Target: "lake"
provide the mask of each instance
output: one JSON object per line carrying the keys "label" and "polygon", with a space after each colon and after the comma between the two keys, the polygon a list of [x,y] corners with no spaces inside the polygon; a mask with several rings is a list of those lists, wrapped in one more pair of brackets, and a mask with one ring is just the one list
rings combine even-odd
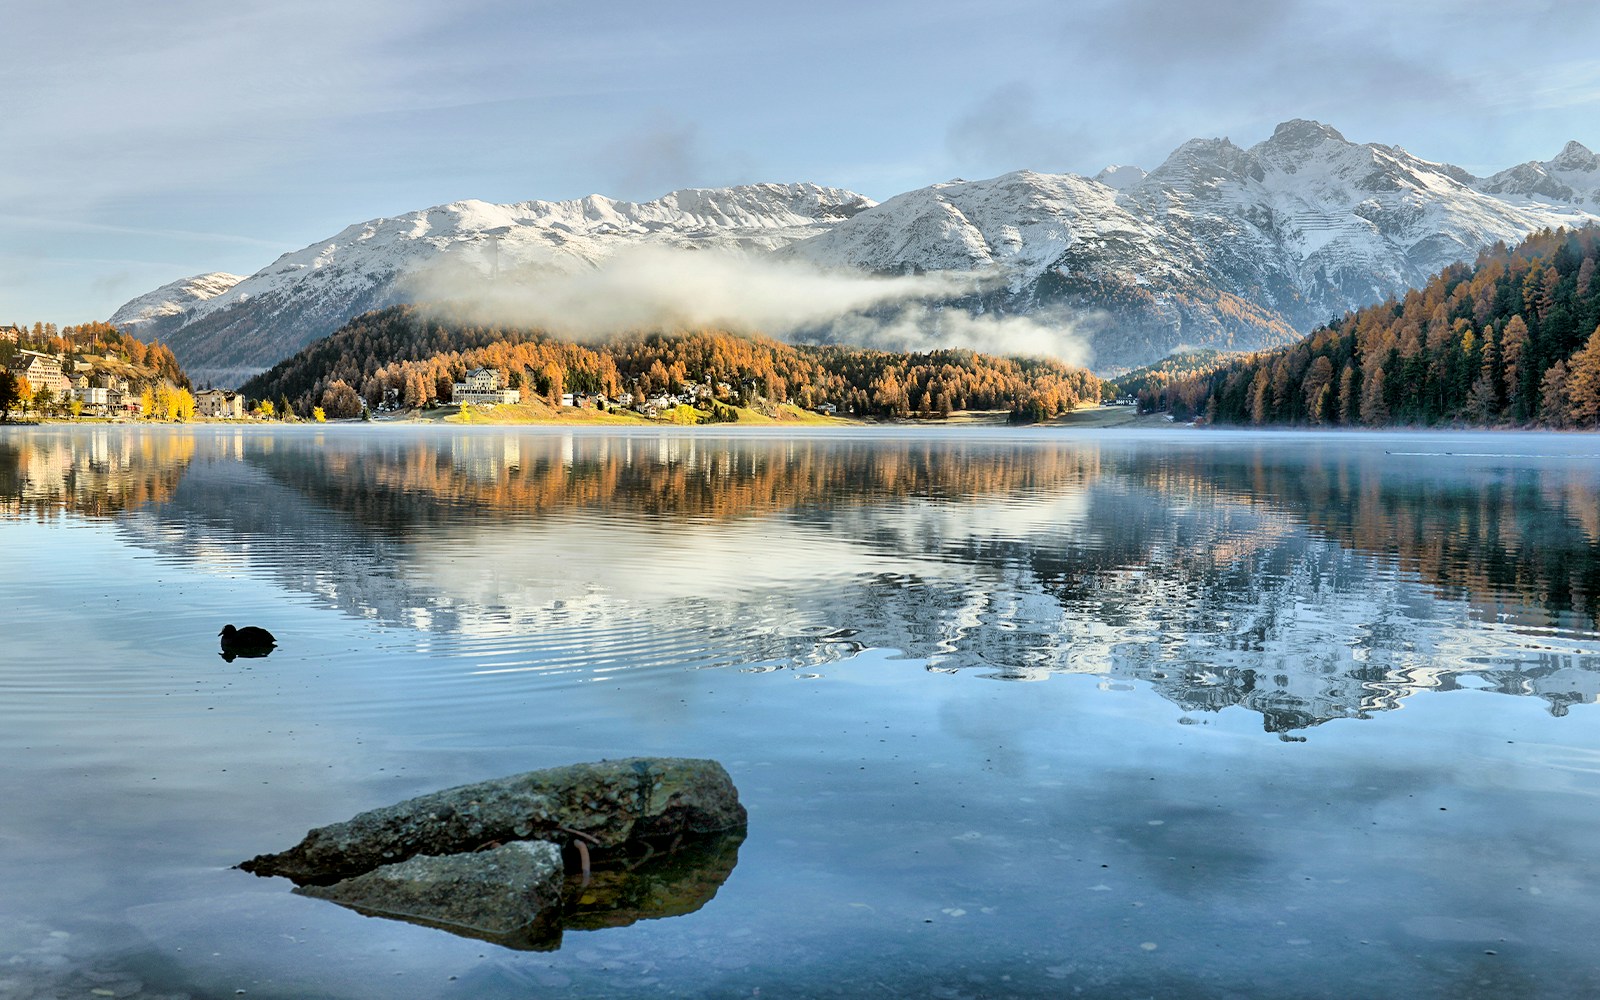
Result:
{"label": "lake", "polygon": [[[763,434],[366,426],[0,429],[0,798],[0,997],[802,997],[1561,998],[1600,995],[1600,714],[1600,437],[1532,434],[1337,434],[931,429]],[[751,815],[746,838],[707,863],[690,904],[645,900],[630,919],[569,924],[556,951],[518,951],[398,921],[365,917],[230,866],[294,844],[309,828],[440,788],[558,764],[639,755],[714,757],[728,768]],[[281,645],[267,658],[222,659],[216,635],[225,623],[269,627]]]}

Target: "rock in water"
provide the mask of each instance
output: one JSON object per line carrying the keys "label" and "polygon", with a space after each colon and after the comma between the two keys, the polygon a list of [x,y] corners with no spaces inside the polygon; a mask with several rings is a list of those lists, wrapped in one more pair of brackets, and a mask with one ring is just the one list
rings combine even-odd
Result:
{"label": "rock in water", "polygon": [[677,851],[658,853],[629,851],[630,856],[594,870],[591,881],[574,892],[569,889],[562,921],[564,930],[584,931],[627,926],[639,921],[666,918],[695,912],[710,903],[734,870],[745,835],[743,829],[687,839]]}
{"label": "rock in water", "polygon": [[296,846],[279,854],[260,855],[238,867],[262,876],[284,875],[298,883],[326,884],[422,855],[440,856],[471,852],[487,844],[539,839],[565,845],[581,840],[598,852],[640,839],[711,833],[745,827],[748,815],[726,770],[713,760],[673,758],[632,758],[541,770],[441,791],[359,814],[348,821],[314,829]]}
{"label": "rock in water", "polygon": [[403,919],[522,950],[558,948],[564,868],[560,849],[553,843],[518,841],[484,852],[439,857],[419,855],[400,863],[384,865],[331,886],[304,885],[294,889],[295,893],[329,900],[371,916]]}

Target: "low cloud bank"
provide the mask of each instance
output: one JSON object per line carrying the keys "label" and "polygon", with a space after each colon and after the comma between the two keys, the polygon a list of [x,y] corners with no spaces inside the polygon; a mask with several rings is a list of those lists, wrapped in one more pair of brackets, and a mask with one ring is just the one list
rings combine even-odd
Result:
{"label": "low cloud bank", "polygon": [[947,348],[966,347],[992,355],[1053,358],[1080,367],[1088,367],[1093,355],[1087,339],[1088,319],[1059,312],[1028,316],[996,314],[974,314],[962,309],[915,302],[900,305],[888,315],[851,314],[837,318],[826,328],[834,342],[894,351],[921,352]]}
{"label": "low cloud bank", "polygon": [[633,331],[712,328],[761,333],[787,340],[826,339],[843,344],[913,352],[961,346],[993,354],[1051,357],[1085,366],[1091,358],[1080,317],[1064,313],[1030,316],[976,314],[944,303],[984,293],[1000,278],[966,271],[897,276],[827,271],[801,263],[752,258],[719,251],[643,247],[626,249],[594,267],[583,265],[575,271],[549,263],[502,267],[492,279],[477,265],[458,257],[410,277],[406,291],[415,301],[467,303],[474,321],[540,328],[565,337],[593,341]]}

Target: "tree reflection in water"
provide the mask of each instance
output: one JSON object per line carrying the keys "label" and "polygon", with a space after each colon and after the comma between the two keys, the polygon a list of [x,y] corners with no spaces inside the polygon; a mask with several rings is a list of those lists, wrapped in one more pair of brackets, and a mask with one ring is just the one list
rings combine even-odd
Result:
{"label": "tree reflection in water", "polygon": [[790,669],[825,663],[865,647],[894,648],[936,670],[980,669],[993,678],[1036,681],[1064,671],[1144,681],[1193,716],[1244,705],[1280,734],[1393,709],[1417,691],[1465,686],[1544,698],[1556,715],[1600,692],[1600,471],[1577,438],[1480,434],[1447,451],[1437,438],[1209,434],[1172,438],[928,433],[767,437],[376,428],[278,431],[196,429],[169,431],[36,431],[0,436],[0,517],[46,517],[58,512],[111,520],[133,540],[181,559],[224,559],[350,613],[447,639],[480,670],[517,661],[517,637],[539,636],[543,669],[592,670],[602,663]]}

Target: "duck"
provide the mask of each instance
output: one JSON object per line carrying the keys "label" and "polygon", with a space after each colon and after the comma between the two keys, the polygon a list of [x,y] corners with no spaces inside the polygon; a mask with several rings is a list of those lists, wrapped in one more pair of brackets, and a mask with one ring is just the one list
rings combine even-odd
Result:
{"label": "duck", "polygon": [[227,623],[219,634],[224,657],[230,661],[236,656],[257,657],[268,655],[276,645],[276,638],[268,630],[254,626],[239,628]]}

